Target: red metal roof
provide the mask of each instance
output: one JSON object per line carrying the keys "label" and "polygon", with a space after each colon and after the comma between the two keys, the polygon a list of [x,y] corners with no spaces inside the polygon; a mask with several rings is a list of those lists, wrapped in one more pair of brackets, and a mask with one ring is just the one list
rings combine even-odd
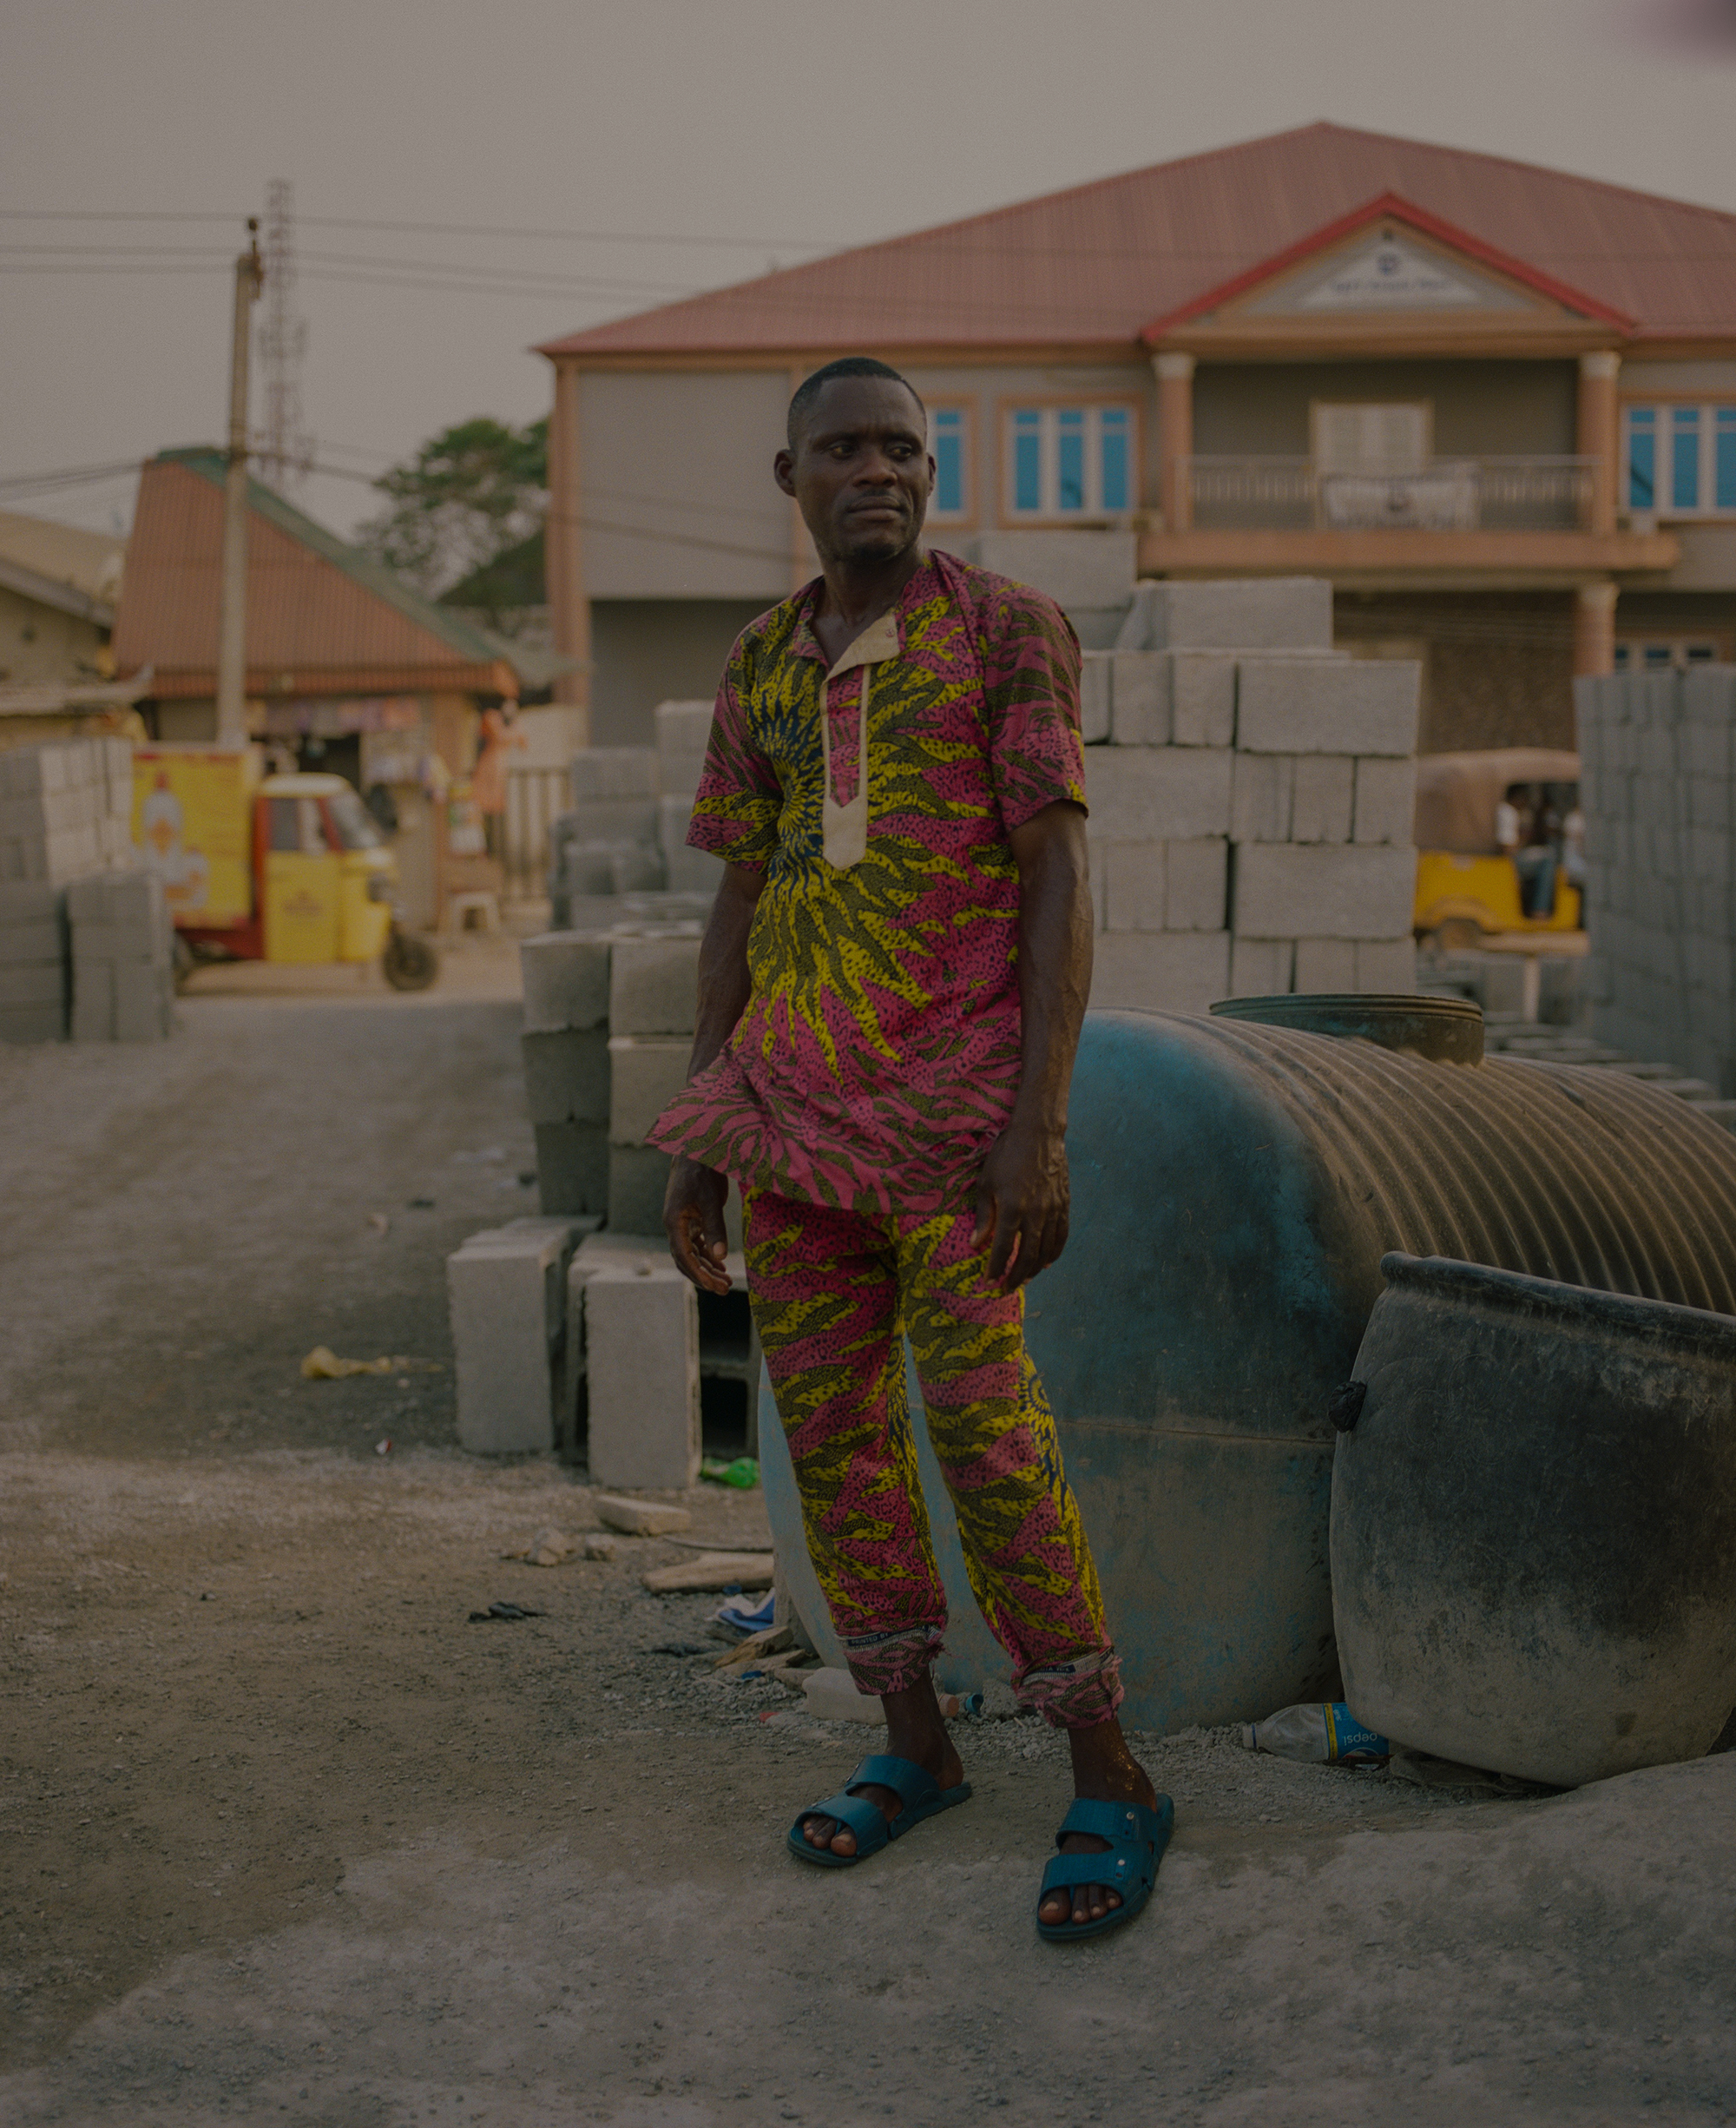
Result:
{"label": "red metal roof", "polygon": [[[490,638],[425,600],[255,482],[249,482],[247,649],[250,695],[512,690],[510,669]],[[223,507],[221,454],[207,450],[165,453],[143,467],[112,647],[117,669],[123,673],[154,665],[153,696],[201,699],[214,693]]]}
{"label": "red metal roof", "polygon": [[1150,320],[1164,318],[1384,195],[1393,195],[1549,280],[1636,322],[1637,339],[1736,338],[1736,216],[1524,163],[1322,122],[1108,179],[761,278],[545,343],[545,355],[686,354],[875,348],[1134,345]]}

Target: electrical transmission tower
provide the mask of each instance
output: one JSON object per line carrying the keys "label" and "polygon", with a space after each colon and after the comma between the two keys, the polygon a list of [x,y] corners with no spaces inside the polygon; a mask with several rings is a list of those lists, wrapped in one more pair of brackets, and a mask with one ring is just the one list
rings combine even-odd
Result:
{"label": "electrical transmission tower", "polygon": [[295,282],[293,185],[287,179],[274,179],[267,184],[264,233],[264,314],[259,328],[259,347],[264,383],[264,421],[259,455],[263,478],[284,493],[299,485],[311,468],[314,439],[303,430],[299,378],[300,362],[307,344],[307,324],[293,311]]}

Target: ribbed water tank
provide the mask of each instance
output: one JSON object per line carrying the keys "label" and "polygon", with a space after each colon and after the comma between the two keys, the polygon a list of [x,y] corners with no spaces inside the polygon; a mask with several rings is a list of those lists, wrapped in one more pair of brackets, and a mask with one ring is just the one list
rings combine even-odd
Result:
{"label": "ribbed water tank", "polygon": [[[1559,1281],[1736,1314],[1736,1139],[1676,1097],[1608,1070],[1483,1057],[1476,1008],[1434,999],[1292,998],[1240,1002],[1213,1018],[1126,1012],[1088,1015],[1074,1080],[1068,1143],[1073,1189],[1071,1239],[1062,1259],[1029,1289],[1028,1330],[1095,1553],[1135,1725],[1161,1729],[1257,1717],[1288,1702],[1325,1696],[1337,1677],[1326,1553],[1333,1435],[1325,1401],[1349,1375],[1389,1250],[1488,1264]],[[929,1466],[929,1491],[963,1664],[1005,1675],[969,1601],[954,1527]],[[766,1491],[782,1556],[799,1544],[788,1465],[772,1445]],[[795,1581],[805,1617],[816,1606],[799,1561]],[[776,1431],[768,1398],[762,1402],[762,1444]]]}

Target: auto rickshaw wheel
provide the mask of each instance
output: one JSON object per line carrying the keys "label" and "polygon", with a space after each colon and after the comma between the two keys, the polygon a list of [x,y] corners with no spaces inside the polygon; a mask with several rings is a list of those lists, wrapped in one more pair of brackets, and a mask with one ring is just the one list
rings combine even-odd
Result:
{"label": "auto rickshaw wheel", "polygon": [[188,980],[200,964],[191,946],[178,931],[174,935],[172,953],[172,978],[174,990],[178,993],[184,990]]}
{"label": "auto rickshaw wheel", "polygon": [[431,986],[437,978],[440,965],[437,952],[429,942],[393,925],[382,957],[382,972],[390,986],[400,992],[419,991]]}

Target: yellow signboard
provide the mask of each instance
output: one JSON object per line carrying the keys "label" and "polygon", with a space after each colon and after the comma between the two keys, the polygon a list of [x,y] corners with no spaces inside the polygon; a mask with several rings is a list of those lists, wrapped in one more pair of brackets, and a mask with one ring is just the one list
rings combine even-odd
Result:
{"label": "yellow signboard", "polygon": [[161,878],[168,906],[177,923],[191,928],[233,926],[247,921],[253,912],[252,800],[260,776],[257,749],[158,743],[134,748],[133,836],[146,865]]}

